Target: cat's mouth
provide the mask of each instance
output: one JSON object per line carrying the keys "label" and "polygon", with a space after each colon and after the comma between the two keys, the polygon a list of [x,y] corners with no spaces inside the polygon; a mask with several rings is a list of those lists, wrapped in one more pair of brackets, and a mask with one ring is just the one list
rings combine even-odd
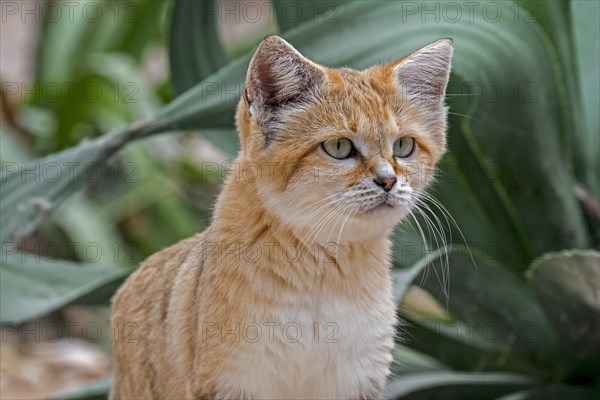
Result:
{"label": "cat's mouth", "polygon": [[380,201],[365,211],[366,214],[370,214],[375,213],[387,211],[396,207],[397,205],[392,202],[389,197],[386,196]]}
{"label": "cat's mouth", "polygon": [[364,210],[364,214],[371,214],[380,213],[388,211],[395,209],[399,207],[405,207],[409,208],[410,203],[410,199],[407,195],[394,196],[387,194],[383,196],[376,202],[369,207]]}
{"label": "cat's mouth", "polygon": [[383,211],[395,208],[395,205],[392,204],[387,201],[386,201],[372,208],[371,211],[375,212],[379,211]]}

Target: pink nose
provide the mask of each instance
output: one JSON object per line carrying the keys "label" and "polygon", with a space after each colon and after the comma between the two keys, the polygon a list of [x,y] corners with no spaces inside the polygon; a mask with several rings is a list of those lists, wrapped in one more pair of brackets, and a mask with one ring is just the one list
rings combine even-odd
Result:
{"label": "pink nose", "polygon": [[377,176],[374,180],[374,182],[384,190],[384,191],[389,192],[397,181],[397,179],[394,175],[394,177],[383,177]]}

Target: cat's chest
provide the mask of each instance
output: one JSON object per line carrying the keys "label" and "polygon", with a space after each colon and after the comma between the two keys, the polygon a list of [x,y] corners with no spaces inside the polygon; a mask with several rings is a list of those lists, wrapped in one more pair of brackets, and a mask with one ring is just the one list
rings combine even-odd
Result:
{"label": "cat's chest", "polygon": [[[372,338],[378,336],[380,329],[387,326],[391,321],[386,314],[388,304],[383,297],[376,301],[358,301],[347,296],[332,296],[313,294],[300,297],[295,301],[273,307],[265,312],[265,318],[272,318],[281,323],[280,339],[285,343],[302,343],[306,353],[316,349],[329,355],[334,358],[342,348],[352,348],[356,349],[370,346]],[[293,348],[299,352],[298,357],[302,356],[301,347]]]}
{"label": "cat's chest", "polygon": [[[365,392],[374,381],[384,381],[389,371],[390,354],[393,343],[394,308],[389,295],[385,292],[367,301],[359,296],[337,296],[315,293],[299,296],[293,301],[265,308],[263,315],[257,315],[252,338],[241,346],[241,352],[247,360],[252,360],[251,373],[239,371],[238,380],[239,386],[256,398],[356,398]],[[257,340],[256,334],[260,328],[261,337]]]}

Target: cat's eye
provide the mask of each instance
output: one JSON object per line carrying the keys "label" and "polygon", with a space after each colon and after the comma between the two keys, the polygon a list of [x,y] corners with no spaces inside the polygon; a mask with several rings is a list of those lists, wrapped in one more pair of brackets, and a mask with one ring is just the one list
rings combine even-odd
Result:
{"label": "cat's eye", "polygon": [[395,157],[401,158],[405,158],[410,156],[414,153],[415,149],[415,142],[414,138],[408,137],[404,137],[395,141],[393,145],[393,153]]}
{"label": "cat's eye", "polygon": [[354,148],[352,143],[349,139],[345,138],[339,138],[331,140],[322,143],[322,147],[326,153],[333,157],[337,159],[343,159],[347,158],[353,154]]}

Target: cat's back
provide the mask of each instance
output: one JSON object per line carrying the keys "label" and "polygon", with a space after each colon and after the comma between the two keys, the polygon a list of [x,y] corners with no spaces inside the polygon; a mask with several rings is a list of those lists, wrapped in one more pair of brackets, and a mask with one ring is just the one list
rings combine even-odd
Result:
{"label": "cat's back", "polygon": [[[173,286],[184,262],[194,255],[194,250],[200,248],[205,235],[201,233],[190,238],[181,241],[154,254],[144,261],[127,280],[112,299],[112,316],[111,325],[116,371],[115,375],[120,381],[112,387],[117,387],[119,392],[110,393],[112,399],[136,397],[156,398],[156,393],[152,388],[152,382],[157,373],[156,366],[167,365],[168,360],[164,359],[165,341],[164,323],[167,316]],[[197,264],[198,274],[201,274],[201,265]]]}
{"label": "cat's back", "polygon": [[117,323],[137,321],[148,316],[149,312],[157,312],[164,311],[161,306],[161,301],[168,290],[166,287],[171,285],[180,266],[197,244],[201,244],[204,234],[202,233],[179,242],[158,252],[147,258],[127,280],[117,292],[112,300],[113,308],[113,322]]}

